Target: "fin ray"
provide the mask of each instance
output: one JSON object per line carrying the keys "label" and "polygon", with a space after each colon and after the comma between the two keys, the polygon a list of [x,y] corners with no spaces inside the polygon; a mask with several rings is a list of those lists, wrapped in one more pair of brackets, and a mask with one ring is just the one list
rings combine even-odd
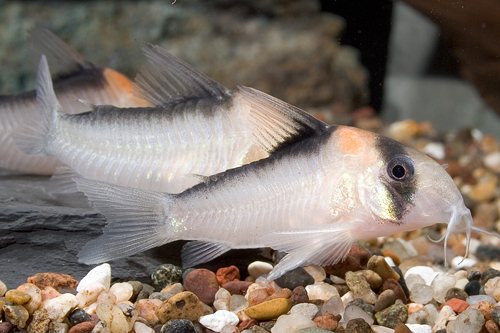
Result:
{"label": "fin ray", "polygon": [[39,105],[39,110],[33,116],[28,118],[25,122],[12,137],[17,147],[24,153],[28,155],[46,155],[46,147],[49,135],[51,131],[58,113],[64,113],[55,94],[46,57],[43,54],[40,59],[36,80],[36,89],[37,101]]}
{"label": "fin ray", "polygon": [[141,43],[141,47],[145,56],[149,59],[149,63],[139,72],[133,85],[139,97],[144,99],[156,106],[161,106],[174,101],[178,102],[190,98],[225,98],[229,96],[229,90],[204,74],[200,72],[190,65],[175,57],[165,50],[158,46],[147,43]]}
{"label": "fin ray", "polygon": [[351,230],[347,230],[340,228],[333,229],[325,228],[316,228],[318,229],[300,230],[294,230],[283,232],[276,232],[265,235],[261,238],[264,245],[271,247],[276,250],[284,251],[289,253],[273,268],[267,279],[273,280],[279,277],[288,271],[298,267],[311,264],[315,264],[323,266],[331,265],[343,260],[348,253],[353,243],[353,238],[351,234]]}
{"label": "fin ray", "polygon": [[119,186],[103,182],[80,178],[74,178],[78,188],[87,196],[92,205],[107,218],[107,223],[101,236],[85,245],[78,255],[79,261],[88,264],[99,263],[132,255],[164,244],[173,241],[173,234],[169,228],[169,218],[163,215],[165,208],[162,204],[167,204],[168,208],[172,197],[158,192],[144,191]]}
{"label": "fin ray", "polygon": [[192,241],[185,244],[182,248],[181,256],[182,260],[183,267],[186,268],[192,267],[197,265],[203,263],[210,261],[219,256],[225,253],[231,249],[228,245],[220,243],[216,243],[199,241]]}
{"label": "fin ray", "polygon": [[320,135],[330,127],[303,110],[253,88],[239,86],[238,89],[242,94],[244,99],[249,103],[251,110],[250,115],[252,123],[254,127],[254,135],[259,145],[270,154],[309,137]]}

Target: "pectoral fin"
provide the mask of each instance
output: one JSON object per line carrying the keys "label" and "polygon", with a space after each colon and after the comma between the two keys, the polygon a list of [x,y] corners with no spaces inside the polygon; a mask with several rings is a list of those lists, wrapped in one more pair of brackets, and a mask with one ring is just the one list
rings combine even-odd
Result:
{"label": "pectoral fin", "polygon": [[192,267],[202,263],[210,261],[219,256],[223,254],[231,249],[229,245],[218,243],[207,242],[199,241],[192,241],[185,244],[182,249],[181,256],[184,269],[185,268]]}
{"label": "pectoral fin", "polygon": [[274,268],[268,276],[268,280],[273,280],[279,277],[288,271],[300,266],[314,264],[325,266],[334,264],[344,259],[353,244],[354,239],[352,235],[352,230],[348,229],[339,229],[317,228],[319,229],[299,230],[293,230],[268,234],[262,237],[263,244],[277,250],[289,252]]}

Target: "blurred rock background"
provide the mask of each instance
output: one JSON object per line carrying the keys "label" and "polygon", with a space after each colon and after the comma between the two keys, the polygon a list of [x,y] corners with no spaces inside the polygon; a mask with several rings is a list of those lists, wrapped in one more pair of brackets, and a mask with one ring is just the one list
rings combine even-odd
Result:
{"label": "blurred rock background", "polygon": [[339,37],[346,23],[341,17],[321,11],[320,2],[307,0],[288,1],[278,0],[239,1],[221,0],[210,1],[194,0],[179,0],[174,3],[167,1],[10,1],[1,3],[0,18],[0,93],[7,94],[33,89],[34,71],[35,65],[28,62],[29,56],[25,40],[29,29],[37,23],[52,31],[94,63],[121,71],[130,77],[134,77],[145,61],[137,44],[139,40],[159,45],[229,88],[234,88],[238,85],[247,85],[269,93],[292,104],[305,108],[352,110],[368,103],[367,72],[358,60],[358,52],[353,48],[339,45]]}

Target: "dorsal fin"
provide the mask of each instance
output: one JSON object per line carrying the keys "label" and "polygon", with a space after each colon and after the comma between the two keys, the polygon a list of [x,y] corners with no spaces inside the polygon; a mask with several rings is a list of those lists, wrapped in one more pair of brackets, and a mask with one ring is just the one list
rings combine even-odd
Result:
{"label": "dorsal fin", "polygon": [[315,118],[305,111],[260,91],[252,88],[240,86],[239,90],[251,109],[250,113],[251,121],[254,126],[253,134],[257,140],[258,144],[270,154],[310,137],[322,135],[330,126]]}
{"label": "dorsal fin", "polygon": [[143,68],[137,76],[135,81],[134,88],[140,98],[144,99],[156,106],[161,106],[174,101],[179,102],[186,99],[197,98],[219,98],[223,99],[229,97],[229,90],[188,64],[174,56],[165,50],[158,46],[147,43],[140,43],[144,55],[148,58],[149,63]]}
{"label": "dorsal fin", "polygon": [[53,80],[69,75],[86,70],[96,70],[98,67],[84,58],[84,57],[49,30],[37,25],[30,30],[28,40],[30,50],[31,48],[30,56],[34,56],[38,60],[43,53],[46,57],[51,71],[51,76]]}

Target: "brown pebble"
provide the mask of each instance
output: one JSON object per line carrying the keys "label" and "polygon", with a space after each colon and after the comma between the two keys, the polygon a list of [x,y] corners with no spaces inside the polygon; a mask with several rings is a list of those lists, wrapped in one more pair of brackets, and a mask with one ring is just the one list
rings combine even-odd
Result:
{"label": "brown pebble", "polygon": [[327,313],[327,314],[314,318],[314,321],[317,327],[323,329],[332,331],[336,330],[336,329],[338,325],[338,320],[335,320],[334,315],[330,313]]}
{"label": "brown pebble", "polygon": [[170,298],[160,306],[160,307],[156,312],[156,314],[162,324],[163,324],[172,319],[187,319],[193,321],[197,321],[202,316],[208,314],[204,305],[193,292],[186,291],[175,295]]}
{"label": "brown pebble", "polygon": [[236,266],[232,265],[228,267],[219,268],[216,273],[216,276],[220,286],[221,286],[228,282],[236,280],[240,280],[240,272],[239,270]]}
{"label": "brown pebble", "polygon": [[13,325],[11,323],[7,322],[0,322],[0,333],[9,333],[13,331]]}
{"label": "brown pebble", "polygon": [[50,320],[47,310],[42,308],[34,312],[30,323],[28,326],[27,330],[29,333],[34,332],[34,333],[43,332],[48,332],[49,328]]}
{"label": "brown pebble", "polygon": [[395,326],[394,333],[412,333],[410,329],[403,323],[399,323],[396,327]]}
{"label": "brown pebble", "polygon": [[85,322],[82,322],[72,327],[68,332],[69,333],[91,333],[97,323],[89,321]]}
{"label": "brown pebble", "polygon": [[259,304],[267,300],[270,296],[266,288],[260,288],[262,289],[257,289],[250,292],[248,296],[249,306],[253,306],[254,305]]}
{"label": "brown pebble", "polygon": [[491,309],[496,305],[491,303],[490,303],[487,301],[483,301],[474,304],[470,306],[471,308],[479,310],[482,313],[486,320],[493,319],[490,317],[490,313]]}
{"label": "brown pebble", "polygon": [[484,326],[488,333],[500,333],[500,330],[498,326],[492,319],[486,321]]}
{"label": "brown pebble", "polygon": [[42,302],[46,301],[47,300],[61,296],[61,292],[60,294],[57,290],[50,286],[46,287],[41,291]]}
{"label": "brown pebble", "polygon": [[408,300],[400,284],[395,280],[391,278],[387,278],[389,279],[385,280],[379,290],[380,294],[381,293],[386,290],[392,290],[394,293],[396,299],[398,299],[402,300],[404,304],[408,303]]}
{"label": "brown pebble", "polygon": [[396,297],[393,290],[389,289],[387,289],[380,293],[374,306],[374,311],[377,312],[381,311],[394,304]]}
{"label": "brown pebble", "polygon": [[382,249],[382,254],[386,257],[390,257],[393,261],[396,266],[400,266],[398,265],[402,262],[401,261],[397,255],[391,250],[387,249]]}
{"label": "brown pebble", "polygon": [[211,306],[215,299],[215,295],[219,288],[219,284],[215,273],[207,269],[196,269],[187,274],[184,280],[184,286],[186,290],[193,293],[204,303]]}
{"label": "brown pebble", "polygon": [[364,320],[360,318],[356,318],[358,319],[351,319],[347,324],[345,329],[345,333],[373,333],[373,331],[368,323]]}
{"label": "brown pebble", "polygon": [[445,296],[445,302],[446,302],[453,298],[459,299],[464,301],[468,298],[468,294],[462,289],[453,287],[448,290]]}
{"label": "brown pebble", "polygon": [[334,275],[343,279],[345,278],[345,274],[349,271],[356,271],[366,269],[368,261],[371,257],[368,251],[365,250],[356,245],[353,245],[350,251],[347,255],[344,261],[338,263],[334,265],[324,267],[326,273]]}
{"label": "brown pebble", "polygon": [[249,286],[253,283],[249,281],[241,281],[235,280],[225,283],[222,287],[230,292],[231,295],[245,295]]}
{"label": "brown pebble", "polygon": [[66,274],[54,273],[38,273],[28,278],[26,282],[34,284],[43,290],[45,287],[50,286],[57,290],[66,289],[70,289],[75,290],[78,284],[78,282],[75,278],[70,275]]}
{"label": "brown pebble", "polygon": [[287,288],[284,288],[272,294],[269,299],[281,298],[285,298],[289,299],[291,297],[292,293],[292,291],[291,290]]}
{"label": "brown pebble", "polygon": [[253,319],[248,319],[241,321],[237,326],[240,331],[246,330],[247,329],[255,325],[257,325],[257,320]]}
{"label": "brown pebble", "polygon": [[305,287],[301,286],[297,286],[299,287],[294,288],[292,292],[291,299],[290,297],[291,300],[294,304],[305,303],[309,302],[309,298],[306,290]]}

